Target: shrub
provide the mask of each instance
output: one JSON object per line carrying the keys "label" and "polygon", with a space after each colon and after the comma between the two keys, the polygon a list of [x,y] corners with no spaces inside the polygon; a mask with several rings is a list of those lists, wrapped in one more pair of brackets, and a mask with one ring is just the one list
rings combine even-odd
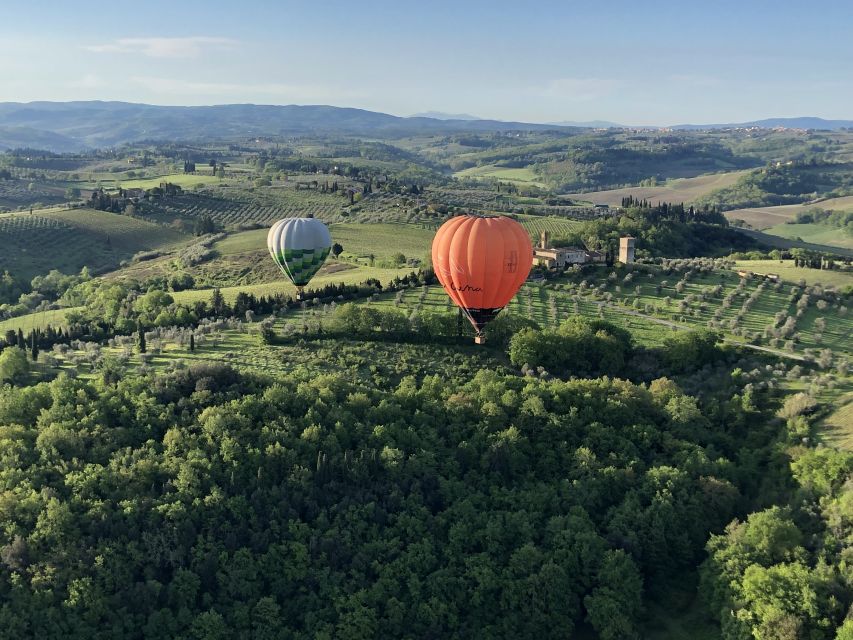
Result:
{"label": "shrub", "polygon": [[791,418],[801,415],[807,415],[812,413],[817,409],[818,404],[815,398],[805,393],[801,392],[788,397],[779,411],[778,415],[783,418]]}
{"label": "shrub", "polygon": [[632,348],[632,340],[628,332],[602,320],[588,320],[580,318],[573,318],[566,321],[556,329],[535,330],[531,328],[523,329],[514,335],[510,341],[509,354],[511,361],[516,367],[526,363],[532,367],[543,367],[550,372],[577,375],[621,375]]}

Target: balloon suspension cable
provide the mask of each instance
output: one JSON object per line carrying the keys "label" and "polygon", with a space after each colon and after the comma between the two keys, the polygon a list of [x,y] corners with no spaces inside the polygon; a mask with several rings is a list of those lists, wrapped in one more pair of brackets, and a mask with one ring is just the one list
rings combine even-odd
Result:
{"label": "balloon suspension cable", "polygon": [[474,342],[477,344],[485,344],[486,340],[486,337],[484,328],[480,327],[473,315],[466,307],[459,307],[459,308],[470,322],[474,329],[475,333]]}

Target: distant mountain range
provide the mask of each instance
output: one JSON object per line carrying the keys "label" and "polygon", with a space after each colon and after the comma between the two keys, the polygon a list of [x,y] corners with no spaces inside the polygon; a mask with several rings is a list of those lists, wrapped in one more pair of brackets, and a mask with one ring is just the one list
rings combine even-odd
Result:
{"label": "distant mountain range", "polygon": [[729,128],[747,128],[751,127],[770,128],[812,129],[835,130],[845,128],[853,128],[853,120],[828,120],[816,117],[794,117],[792,118],[773,118],[741,123],[715,124],[690,124],[678,125],[668,128],[684,130],[695,130]]}
{"label": "distant mountain range", "polygon": [[0,103],[0,149],[30,146],[58,151],[70,151],[95,147],[106,147],[144,140],[183,140],[234,139],[255,136],[277,136],[331,133],[366,135],[406,136],[420,134],[448,135],[457,132],[554,130],[553,125],[487,120],[440,119],[427,117],[402,117],[360,109],[318,105],[264,105],[240,104],[205,106],[160,106],[119,102],[81,101],[60,102]]}
{"label": "distant mountain range", "polygon": [[626,128],[625,125],[618,124],[613,122],[600,120],[594,120],[592,121],[565,121],[549,123],[555,126],[568,127],[597,128]]}
{"label": "distant mountain range", "polygon": [[[160,106],[119,102],[79,101],[63,102],[0,103],[0,149],[30,147],[63,152],[113,146],[144,140],[190,140],[235,139],[257,136],[278,136],[316,134],[382,135],[388,137],[416,135],[447,135],[460,132],[539,131],[554,129],[620,127],[617,123],[599,121],[541,124],[480,119],[470,115],[427,112],[409,117],[401,117],[367,110],[320,105],[264,105],[242,104],[203,106]],[[829,129],[853,127],[853,121],[812,118],[776,118],[748,123],[717,125],[677,125],[675,129],[700,129],[756,126]]]}
{"label": "distant mountain range", "polygon": [[482,118],[468,114],[463,113],[459,114],[454,114],[437,111],[428,111],[415,114],[409,117],[418,118],[430,118],[440,120],[460,120],[465,121],[482,120]]}

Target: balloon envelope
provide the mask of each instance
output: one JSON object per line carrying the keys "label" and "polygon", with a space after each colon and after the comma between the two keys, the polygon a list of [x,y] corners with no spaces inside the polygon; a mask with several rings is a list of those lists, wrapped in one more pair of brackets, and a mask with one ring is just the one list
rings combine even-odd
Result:
{"label": "balloon envelope", "polygon": [[319,220],[312,218],[285,218],[274,223],[268,233],[268,248],[273,259],[282,271],[294,285],[300,288],[307,284],[320,268],[329,254],[331,246],[331,237],[327,227]]}
{"label": "balloon envelope", "polygon": [[486,323],[508,304],[526,279],[532,266],[533,248],[527,231],[518,223],[508,217],[464,215],[452,218],[438,229],[432,245],[432,262],[437,278],[453,301],[464,311],[479,334]]}

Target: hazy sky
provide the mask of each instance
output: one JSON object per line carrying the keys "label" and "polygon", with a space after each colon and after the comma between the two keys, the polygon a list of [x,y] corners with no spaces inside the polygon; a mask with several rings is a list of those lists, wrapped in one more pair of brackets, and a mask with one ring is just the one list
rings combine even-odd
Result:
{"label": "hazy sky", "polygon": [[853,120],[853,1],[725,0],[548,2],[536,1],[336,1],[299,2],[242,0],[101,2],[0,0],[0,101],[102,99],[177,105],[234,103],[323,104],[358,107],[401,115],[430,110],[471,113],[481,117],[537,122],[602,119],[627,124],[665,124],[744,121],[766,117],[810,115]]}

